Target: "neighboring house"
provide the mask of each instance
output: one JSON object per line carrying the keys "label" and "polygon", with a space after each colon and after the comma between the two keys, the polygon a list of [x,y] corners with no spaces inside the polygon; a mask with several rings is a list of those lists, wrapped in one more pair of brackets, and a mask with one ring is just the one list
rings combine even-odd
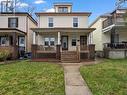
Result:
{"label": "neighboring house", "polygon": [[[33,59],[50,59],[48,58],[54,59],[58,59],[65,62],[76,62],[81,60],[79,59],[90,59],[90,58],[94,59],[94,49],[94,45],[89,45],[88,41],[88,37],[89,33],[96,29],[94,28],[88,28],[88,19],[91,14],[90,12],[72,12],[72,4],[68,3],[55,3],[54,6],[55,12],[44,12],[36,13],[36,14],[38,17],[38,28],[34,28],[32,29],[34,33],[34,44],[32,49],[33,51]],[[93,54],[91,54],[92,52]]]}
{"label": "neighboring house", "polygon": [[90,25],[90,28],[95,28],[97,29],[90,34],[91,41],[92,39],[91,43],[94,44],[95,44],[95,50],[98,56],[110,58],[123,58],[127,57],[126,51],[127,49],[127,28],[125,18],[125,16],[124,16],[127,11],[127,9],[118,9],[116,10],[111,13],[100,16],[99,18]]}
{"label": "neighboring house", "polygon": [[28,13],[24,12],[18,12],[14,13],[0,13],[0,50],[5,49],[5,48],[10,50],[12,54],[12,58],[15,59],[19,57],[19,54],[23,53],[21,52],[23,51],[27,52],[31,52],[31,45],[33,41],[33,30],[32,32],[31,28],[35,28],[37,27],[37,23]]}

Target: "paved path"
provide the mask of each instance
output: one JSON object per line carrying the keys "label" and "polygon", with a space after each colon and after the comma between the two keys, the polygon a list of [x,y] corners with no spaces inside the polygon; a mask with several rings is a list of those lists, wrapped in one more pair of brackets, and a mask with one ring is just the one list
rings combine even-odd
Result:
{"label": "paved path", "polygon": [[67,62],[66,65],[63,65],[64,67],[65,83],[65,89],[66,95],[92,95],[92,94],[87,85],[80,74],[79,69],[81,65],[76,64],[78,65],[73,64],[75,65],[70,64],[72,65],[67,65]]}

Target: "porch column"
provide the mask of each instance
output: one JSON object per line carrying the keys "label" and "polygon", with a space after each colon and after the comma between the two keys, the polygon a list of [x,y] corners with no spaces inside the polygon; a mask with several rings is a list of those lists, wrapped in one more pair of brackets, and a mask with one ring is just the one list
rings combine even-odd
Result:
{"label": "porch column", "polygon": [[61,42],[61,36],[59,31],[58,33],[58,42],[56,46],[56,59],[60,60],[61,56],[60,50]]}
{"label": "porch column", "polygon": [[36,34],[37,33],[33,32],[33,44],[36,44]]}
{"label": "porch column", "polygon": [[59,31],[58,34],[58,45],[61,45],[61,36]]}
{"label": "porch column", "polygon": [[17,42],[17,36],[15,31],[12,35],[13,37],[13,54],[12,55],[13,59],[16,59],[18,56],[18,49],[16,44]]}

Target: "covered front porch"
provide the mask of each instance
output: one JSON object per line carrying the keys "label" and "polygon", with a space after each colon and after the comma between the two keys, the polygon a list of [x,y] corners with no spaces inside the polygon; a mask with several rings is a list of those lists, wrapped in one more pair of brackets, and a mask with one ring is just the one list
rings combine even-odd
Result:
{"label": "covered front porch", "polygon": [[109,34],[110,32],[110,37],[108,38],[110,38],[108,43],[104,43],[104,53],[106,58],[116,59],[123,58],[127,58],[127,28],[124,26],[120,26],[118,27],[118,26],[111,29],[111,30],[104,34]]}
{"label": "covered front porch", "polygon": [[[94,59],[94,49],[94,45],[89,45],[88,38],[89,33],[94,29],[75,29],[71,28],[67,29],[60,28],[46,29],[42,29],[38,28],[40,29],[35,29],[34,34],[34,45],[32,45],[32,49],[33,59],[45,59],[49,58],[53,59],[57,59],[61,61],[66,61],[64,60],[73,61],[74,59],[75,63],[77,60],[78,62],[82,60],[90,59]],[[91,54],[92,52],[93,54]]]}
{"label": "covered front porch", "polygon": [[12,59],[17,59],[19,56],[22,50],[25,50],[25,39],[26,33],[17,29],[11,29],[13,28],[9,29],[9,28],[4,29],[6,28],[1,28],[0,31],[0,51],[7,50],[10,52],[10,56],[8,56]]}

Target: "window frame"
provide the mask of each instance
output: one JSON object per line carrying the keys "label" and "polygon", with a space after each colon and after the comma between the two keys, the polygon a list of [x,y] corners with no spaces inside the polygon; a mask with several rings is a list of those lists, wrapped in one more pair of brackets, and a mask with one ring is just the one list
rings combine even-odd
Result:
{"label": "window frame", "polygon": [[[18,21],[19,23],[18,18],[19,17],[12,17],[8,18],[8,27],[11,28],[17,28],[18,26]],[[14,18],[16,22],[15,23],[13,22],[12,24],[11,20],[13,19],[14,21]]]}
{"label": "window frame", "polygon": [[78,17],[74,17],[73,20],[73,27],[75,28],[79,27],[79,21]]}
{"label": "window frame", "polygon": [[49,17],[48,20],[48,27],[50,28],[54,27],[54,22],[53,24],[54,20],[53,17]]}
{"label": "window frame", "polygon": [[77,37],[73,35],[71,43],[72,46],[77,46]]}
{"label": "window frame", "polygon": [[[55,46],[55,37],[46,37],[44,38],[44,46]],[[45,44],[47,42],[49,43],[47,45]],[[45,39],[48,39],[47,41]],[[50,39],[53,39],[53,40]],[[53,42],[53,44],[52,43]],[[53,40],[54,40],[54,41]]]}
{"label": "window frame", "polygon": [[59,13],[68,13],[68,7],[59,7],[58,10]]}
{"label": "window frame", "polygon": [[[0,45],[2,46],[6,46],[7,42],[8,41],[6,36],[0,36]],[[2,40],[5,39],[5,43],[3,45]]]}

